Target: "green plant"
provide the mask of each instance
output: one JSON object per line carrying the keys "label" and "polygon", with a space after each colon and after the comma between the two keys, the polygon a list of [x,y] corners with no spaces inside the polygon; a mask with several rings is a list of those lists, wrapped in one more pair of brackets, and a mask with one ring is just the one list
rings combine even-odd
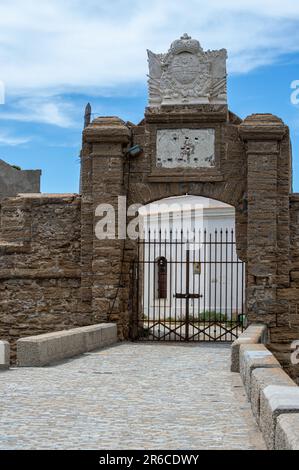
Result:
{"label": "green plant", "polygon": [[210,321],[224,322],[222,323],[229,321],[229,319],[227,315],[219,312],[213,311],[203,311],[205,312],[200,312],[198,316],[193,316],[193,321],[204,322],[212,322]]}

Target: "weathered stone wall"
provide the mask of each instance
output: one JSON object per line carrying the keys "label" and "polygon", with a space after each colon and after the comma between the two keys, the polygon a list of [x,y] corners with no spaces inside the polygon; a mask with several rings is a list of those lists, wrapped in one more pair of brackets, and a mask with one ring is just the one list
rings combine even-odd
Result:
{"label": "weathered stone wall", "polygon": [[85,325],[91,323],[89,313],[83,311],[80,307],[80,247],[80,220],[81,198],[76,195],[28,195],[3,200],[1,206],[0,277],[0,326],[1,338],[11,342],[14,350],[15,341],[21,337],[54,331],[79,325]]}
{"label": "weathered stone wall", "polygon": [[272,328],[271,341],[271,348],[280,362],[287,370],[294,379],[299,379],[299,365],[290,365],[290,360],[292,352],[291,347],[292,341],[299,341],[299,194],[291,194],[289,198],[290,216],[290,254],[289,259],[290,267],[289,282],[288,286],[281,287],[277,289],[277,296],[282,309],[284,306],[284,313],[278,316],[277,326]]}
{"label": "weathered stone wall", "polygon": [[[133,262],[137,254],[137,242],[132,240],[116,239],[97,239],[96,226],[106,213],[97,207],[101,204],[113,205],[115,211],[115,224],[123,228],[125,224],[118,209],[118,196],[127,196],[127,204],[145,204],[168,197],[189,194],[216,199],[234,206],[236,210],[236,238],[239,257],[247,263],[247,278],[246,301],[249,321],[267,324],[270,334],[270,348],[294,377],[299,369],[290,365],[290,345],[293,339],[298,339],[299,259],[299,195],[291,195],[291,155],[289,130],[279,118],[271,115],[251,115],[243,121],[229,111],[225,105],[167,106],[146,109],[144,120],[138,125],[124,122],[116,117],[97,118],[84,129],[81,159],[81,181],[82,195],[29,195],[3,200],[1,212],[0,278],[1,300],[0,330],[2,338],[14,341],[18,337],[100,322],[117,322],[119,339],[134,338],[137,312],[136,283],[134,279]],[[156,136],[160,129],[212,129],[215,136],[215,158],[212,166],[203,168],[184,168],[162,167],[156,164]],[[129,156],[128,149],[138,143],[144,151],[136,157]]]}
{"label": "weathered stone wall", "polygon": [[[128,206],[134,204],[144,204],[170,196],[178,196],[188,194],[210,197],[231,204],[236,208],[237,220],[237,241],[239,256],[246,261],[247,218],[246,213],[246,155],[238,134],[238,126],[241,120],[227,110],[226,106],[200,105],[185,109],[184,107],[164,107],[163,112],[147,110],[143,121],[137,126],[126,124],[118,118],[96,118],[84,131],[82,157],[82,205],[81,220],[82,240],[81,253],[82,273],[81,298],[85,305],[90,307],[97,321],[117,321],[120,338],[134,337],[134,288],[132,264],[136,256],[137,244],[131,240],[98,240],[95,234],[97,223],[104,214],[95,212],[99,204],[110,204],[114,207],[117,221],[118,215],[118,195],[128,195]],[[190,128],[215,128],[216,144],[216,168],[201,170],[190,169],[177,172],[167,168],[157,172],[155,167],[156,135],[158,129],[169,128],[179,128],[183,126]],[[140,144],[144,151],[137,158],[128,157],[127,152],[128,146]]]}
{"label": "weathered stone wall", "polygon": [[[231,204],[236,210],[237,251],[241,259],[247,262],[247,314],[250,322],[261,322],[267,324],[270,331],[271,347],[292,374],[296,374],[296,368],[290,366],[290,341],[298,334],[289,328],[290,312],[297,308],[291,296],[298,296],[294,282],[294,270],[290,244],[291,230],[289,203],[291,188],[291,156],[289,130],[279,118],[271,115],[252,115],[243,121],[228,111],[226,106],[197,105],[193,106],[165,106],[161,108],[147,109],[144,120],[137,126],[127,124],[116,118],[101,118],[93,122],[84,132],[83,165],[89,203],[86,213],[88,220],[89,234],[86,239],[86,246],[92,247],[91,260],[86,264],[85,281],[89,288],[88,299],[94,314],[99,316],[98,321],[118,321],[120,338],[135,337],[134,323],[137,301],[133,278],[133,261],[136,256],[136,243],[131,240],[106,240],[99,243],[93,232],[99,219],[95,214],[96,205],[103,202],[114,205],[117,215],[117,195],[128,195],[128,204],[146,204],[163,198],[188,194],[212,198]],[[160,129],[214,129],[216,142],[215,168],[162,168],[156,165],[156,136]],[[143,154],[128,158],[126,151],[128,147],[138,144],[143,148]],[[83,284],[82,297],[88,292]],[[292,321],[298,321],[296,311]]]}
{"label": "weathered stone wall", "polygon": [[81,298],[86,310],[92,311],[94,321],[99,323],[105,321],[118,322],[118,332],[120,339],[129,338],[129,322],[126,312],[122,305],[122,291],[130,288],[127,283],[126,287],[121,287],[121,280],[124,240],[112,239],[99,240],[96,236],[96,225],[105,214],[103,210],[96,212],[99,204],[110,204],[115,208],[116,220],[118,216],[118,196],[125,194],[124,173],[125,152],[130,139],[130,130],[118,117],[96,118],[92,124],[85,129],[83,135],[83,148],[81,156],[82,168],[81,172],[82,190],[81,229],[81,255],[82,273]]}

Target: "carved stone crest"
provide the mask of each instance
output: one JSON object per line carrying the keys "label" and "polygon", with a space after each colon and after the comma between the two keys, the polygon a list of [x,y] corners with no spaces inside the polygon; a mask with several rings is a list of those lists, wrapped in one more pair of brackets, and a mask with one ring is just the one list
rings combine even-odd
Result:
{"label": "carved stone crest", "polygon": [[149,74],[149,106],[158,106],[170,104],[198,104],[202,103],[221,104],[226,104],[227,100],[226,81],[226,63],[227,53],[225,49],[217,51],[210,51],[204,52],[198,41],[193,39],[185,33],[180,39],[173,42],[167,54],[158,54],[148,51]]}

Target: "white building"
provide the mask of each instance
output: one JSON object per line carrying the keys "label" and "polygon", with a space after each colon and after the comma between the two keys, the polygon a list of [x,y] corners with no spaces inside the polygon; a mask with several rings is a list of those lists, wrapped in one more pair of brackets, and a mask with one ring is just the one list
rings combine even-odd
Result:
{"label": "white building", "polygon": [[227,204],[206,198],[186,195],[182,197],[164,199],[139,209],[143,220],[144,240],[140,243],[139,273],[143,280],[141,306],[145,322],[149,322],[149,327],[155,323],[169,326],[173,322],[177,324],[186,320],[186,316],[193,321],[211,323],[237,320],[244,312],[244,293],[245,265],[237,258],[235,242],[235,209]]}

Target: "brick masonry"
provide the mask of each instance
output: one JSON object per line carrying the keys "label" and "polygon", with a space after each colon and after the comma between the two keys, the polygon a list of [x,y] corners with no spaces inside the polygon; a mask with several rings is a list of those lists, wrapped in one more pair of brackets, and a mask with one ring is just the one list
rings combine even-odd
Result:
{"label": "brick masonry", "polygon": [[[116,117],[97,118],[84,129],[81,157],[81,195],[60,195],[24,196],[3,200],[1,211],[1,305],[0,326],[1,338],[15,341],[18,337],[105,321],[117,322],[120,339],[135,338],[132,269],[132,263],[136,255],[136,242],[129,240],[98,240],[95,235],[95,227],[100,218],[94,214],[99,203],[111,204],[117,209],[118,195],[128,195],[128,204],[139,203],[144,204],[167,197],[189,194],[213,198],[230,204],[236,208],[236,231],[238,256],[247,263],[247,309],[250,322],[262,322],[269,325],[271,348],[293,376],[299,375],[297,367],[290,367],[290,344],[293,339],[299,339],[299,316],[297,307],[299,300],[299,195],[291,194],[291,154],[289,130],[279,118],[266,114],[250,116],[243,121],[228,110],[226,105],[167,106],[146,109],[144,119],[137,125],[125,123]],[[156,136],[159,129],[215,129],[215,161],[213,167],[199,168],[162,168],[156,165]],[[142,155],[128,159],[127,148],[138,143],[143,149]]]}

